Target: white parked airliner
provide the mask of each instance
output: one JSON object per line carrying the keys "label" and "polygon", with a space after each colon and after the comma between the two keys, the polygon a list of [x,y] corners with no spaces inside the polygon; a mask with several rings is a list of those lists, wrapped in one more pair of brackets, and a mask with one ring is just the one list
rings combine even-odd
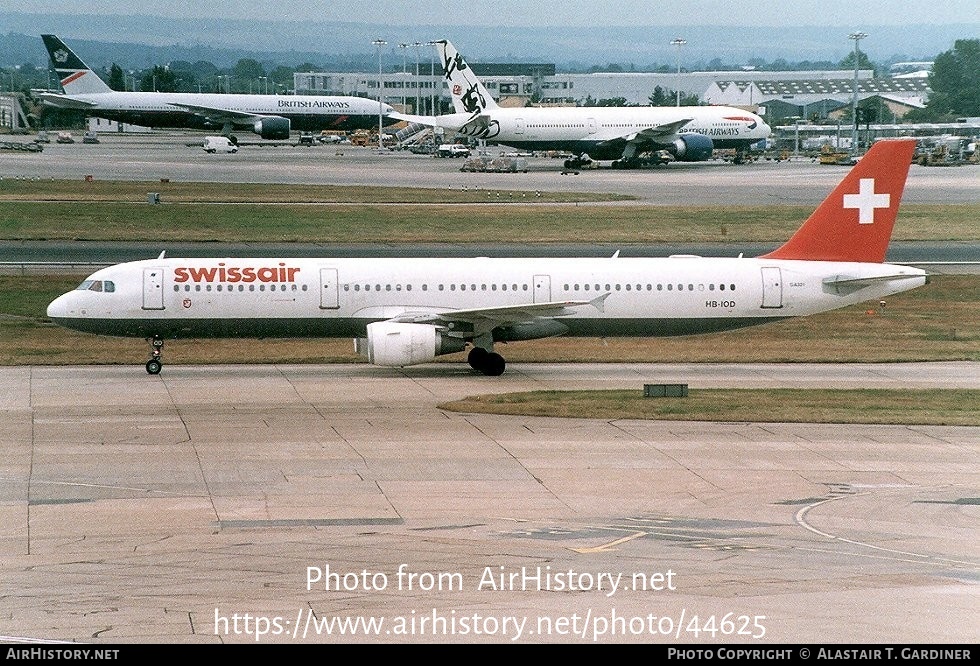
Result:
{"label": "white parked airliner", "polygon": [[94,272],[78,288],[55,299],[48,307],[47,316],[64,327],[95,334],[146,337],[153,353],[145,367],[150,374],[160,373],[165,339],[235,337],[351,337],[367,360],[380,366],[411,366],[469,348],[469,365],[487,375],[501,375],[506,365],[493,344],[555,336],[668,336],[721,331],[822,312],[912,289],[926,283],[926,273],[919,268],[883,263],[915,145],[914,139],[877,142],[784,246],[757,258],[705,258],[689,256],[662,258],[371,258],[343,259],[241,258],[163,258],[123,263]]}
{"label": "white parked airliner", "polygon": [[410,121],[451,130],[457,133],[528,151],[553,150],[571,152],[575,157],[566,162],[566,167],[575,168],[596,160],[614,160],[613,167],[628,168],[660,162],[659,151],[665,151],[679,161],[695,162],[709,159],[715,149],[734,149],[740,157],[754,144],[769,137],[772,129],[757,115],[738,108],[725,106],[631,107],[540,107],[500,108],[453,45],[445,40],[435,41],[456,113],[432,117],[395,115]]}
{"label": "white parked airliner", "polygon": [[227,136],[235,127],[248,129],[266,139],[288,139],[291,130],[308,131],[369,129],[378,127],[380,110],[384,125],[399,122],[389,116],[395,110],[389,105],[368,99],[349,96],[318,96],[114,91],[55,35],[41,35],[65,93],[40,93],[41,100],[49,106],[80,110],[91,116],[156,128],[218,129]]}

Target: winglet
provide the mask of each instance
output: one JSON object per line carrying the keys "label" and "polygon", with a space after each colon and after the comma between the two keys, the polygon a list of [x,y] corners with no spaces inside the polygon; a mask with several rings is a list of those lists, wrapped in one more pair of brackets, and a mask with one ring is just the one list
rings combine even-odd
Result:
{"label": "winglet", "polygon": [[826,261],[882,263],[885,258],[916,144],[916,140],[883,140],[876,143],[786,243],[762,258]]}

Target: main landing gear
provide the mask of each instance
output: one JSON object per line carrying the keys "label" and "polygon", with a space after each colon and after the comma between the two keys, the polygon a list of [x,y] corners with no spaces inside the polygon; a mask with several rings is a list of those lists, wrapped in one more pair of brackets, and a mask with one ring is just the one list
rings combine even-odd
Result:
{"label": "main landing gear", "polygon": [[504,358],[499,354],[489,351],[482,347],[473,347],[469,353],[467,359],[470,366],[475,370],[479,371],[488,376],[499,376],[504,372],[506,364]]}
{"label": "main landing gear", "polygon": [[162,356],[164,341],[160,336],[155,336],[147,339],[151,347],[151,357],[146,363],[146,372],[153,375],[159,374],[162,369]]}

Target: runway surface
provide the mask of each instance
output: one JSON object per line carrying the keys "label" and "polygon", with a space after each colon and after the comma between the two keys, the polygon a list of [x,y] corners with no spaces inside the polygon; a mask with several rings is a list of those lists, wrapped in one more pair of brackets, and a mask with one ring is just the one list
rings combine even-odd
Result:
{"label": "runway surface", "polygon": [[[0,367],[0,589],[0,634],[10,637],[101,643],[408,642],[659,642],[707,644],[976,642],[980,427],[612,421],[470,415],[441,411],[438,404],[469,394],[547,388],[641,388],[644,382],[688,382],[693,387],[980,387],[980,365],[972,363],[880,365],[594,365],[510,364],[504,377],[484,378],[457,364],[433,364],[398,370],[361,365],[168,367],[154,378],[138,367]],[[339,617],[362,623],[340,635]]]}

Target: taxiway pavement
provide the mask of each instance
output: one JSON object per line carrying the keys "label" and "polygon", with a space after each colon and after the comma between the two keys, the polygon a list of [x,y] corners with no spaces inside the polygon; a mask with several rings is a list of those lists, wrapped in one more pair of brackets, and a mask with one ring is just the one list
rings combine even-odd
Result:
{"label": "taxiway pavement", "polygon": [[[834,188],[846,172],[846,167],[821,165],[811,160],[780,162],[758,161],[741,166],[719,161],[672,164],[664,168],[637,170],[600,169],[579,171],[577,175],[564,175],[560,159],[531,158],[528,173],[461,173],[459,159],[440,159],[403,151],[378,153],[377,149],[347,146],[336,147],[246,146],[236,154],[206,154],[200,146],[201,135],[188,134],[122,135],[104,134],[100,144],[49,144],[42,153],[25,153],[4,157],[0,170],[1,178],[128,180],[147,181],[148,191],[156,181],[287,183],[481,189],[492,192],[509,190],[567,192],[618,193],[636,197],[640,203],[674,205],[816,205]],[[903,199],[907,203],[975,203],[980,200],[980,181],[976,178],[977,167],[941,168],[912,165]],[[493,156],[502,149],[491,148]]]}
{"label": "taxiway pavement", "polygon": [[[671,643],[971,643],[976,641],[980,427],[674,422],[476,415],[447,412],[438,405],[467,394],[549,388],[641,387],[645,382],[688,382],[691,386],[980,387],[977,363],[837,365],[582,365],[514,363],[499,379],[479,376],[460,364],[434,364],[399,370],[359,365],[166,367],[159,377],[128,367],[0,367],[0,633],[7,638],[95,643],[486,642]],[[361,623],[341,634],[338,618]]]}

